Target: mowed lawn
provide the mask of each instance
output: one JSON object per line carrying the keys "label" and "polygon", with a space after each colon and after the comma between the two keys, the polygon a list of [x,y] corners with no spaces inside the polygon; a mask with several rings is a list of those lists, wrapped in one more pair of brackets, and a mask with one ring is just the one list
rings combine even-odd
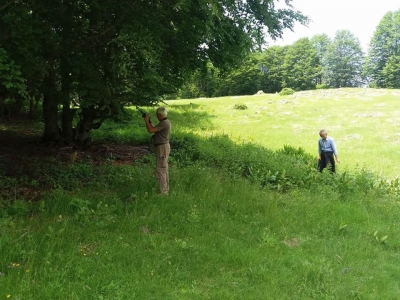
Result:
{"label": "mowed lawn", "polygon": [[[329,135],[335,139],[339,153],[341,163],[338,168],[338,172],[360,168],[367,168],[383,176],[392,178],[397,176],[400,153],[400,133],[397,129],[400,123],[400,90],[344,88],[329,90],[303,91],[287,96],[272,94],[207,99],[201,98],[197,99],[168,101],[172,114],[176,112],[186,114],[186,121],[190,122],[190,116],[191,112],[204,113],[202,125],[193,127],[193,133],[203,135],[228,134],[233,140],[254,142],[273,150],[279,149],[286,145],[302,148],[317,157],[317,142],[319,138],[318,133],[320,129],[326,129]],[[187,124],[177,124],[173,127],[178,128],[183,127],[188,130]],[[248,109],[236,109],[244,106]]]}

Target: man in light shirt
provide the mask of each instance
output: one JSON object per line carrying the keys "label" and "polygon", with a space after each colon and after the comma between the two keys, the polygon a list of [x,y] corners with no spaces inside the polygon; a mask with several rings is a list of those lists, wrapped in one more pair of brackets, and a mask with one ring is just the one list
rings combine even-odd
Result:
{"label": "man in light shirt", "polygon": [[337,151],[334,139],[330,137],[328,137],[326,130],[322,129],[319,133],[320,137],[321,137],[318,142],[318,155],[319,153],[318,162],[318,171],[322,173],[323,169],[329,166],[329,170],[333,173],[335,173],[335,158],[337,163],[341,163],[340,162],[338,158],[338,151]]}

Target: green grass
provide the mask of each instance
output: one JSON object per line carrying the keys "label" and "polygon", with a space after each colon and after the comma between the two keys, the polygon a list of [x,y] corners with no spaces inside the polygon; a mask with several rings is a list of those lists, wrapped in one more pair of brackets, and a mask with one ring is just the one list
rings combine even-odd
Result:
{"label": "green grass", "polygon": [[[244,179],[231,181],[221,174],[206,168],[192,167],[172,171],[173,194],[167,198],[157,197],[151,190],[152,175],[137,169],[124,170],[125,184],[132,187],[130,196],[120,189],[121,183],[111,181],[106,190],[86,189],[72,193],[58,190],[47,197],[32,216],[5,220],[2,229],[0,254],[1,270],[6,275],[1,277],[3,298],[10,294],[15,299],[275,299],[376,299],[393,299],[399,292],[397,273],[400,228],[398,222],[400,215],[397,203],[389,198],[378,199],[356,195],[349,201],[342,201],[335,190],[302,192],[280,194],[257,189]],[[385,242],[378,241],[385,235],[389,235]],[[142,176],[139,181],[136,176],[139,172]],[[12,263],[19,265],[9,268]]]}
{"label": "green grass", "polygon": [[[309,153],[317,156],[317,142],[319,138],[318,131],[325,128],[336,141],[341,162],[339,170],[351,170],[357,167],[365,167],[388,177],[394,177],[398,175],[397,161],[400,154],[400,134],[398,130],[400,110],[398,104],[399,90],[369,89],[354,89],[344,88],[335,90],[321,90],[306,92],[298,92],[293,95],[285,96],[267,94],[263,95],[209,99],[183,100],[169,101],[172,121],[178,112],[175,125],[178,129],[191,127],[191,121],[187,119],[182,120],[181,116],[189,117],[195,111],[195,119],[206,116],[207,120],[201,120],[199,126],[195,123],[190,130],[197,134],[207,135],[216,134],[228,134],[234,140],[243,140],[257,143],[269,149],[276,150],[286,145],[303,148]],[[236,104],[244,104],[249,108],[246,110],[233,109]]]}
{"label": "green grass", "polygon": [[[292,96],[268,95],[230,98],[169,101],[173,132],[171,166],[171,194],[167,197],[157,196],[153,157],[147,156],[131,165],[120,166],[110,163],[100,166],[78,163],[67,168],[49,167],[49,177],[58,188],[45,194],[39,203],[28,203],[18,198],[0,201],[0,299],[397,299],[400,292],[398,277],[400,223],[399,180],[388,181],[356,167],[362,156],[374,170],[390,178],[396,176],[396,154],[387,155],[395,144],[389,137],[397,135],[393,123],[395,119],[395,91],[371,90],[376,96],[363,95],[364,90],[337,90],[297,93]],[[337,141],[342,163],[336,176],[317,173],[313,166],[318,130],[324,126]],[[122,126],[109,122],[95,134],[95,139],[125,144],[141,143],[148,140],[141,118],[133,112],[131,120]],[[236,110],[234,104],[246,104],[248,110]],[[356,141],[363,142],[367,149],[358,148]],[[385,117],[377,117],[378,107]],[[355,124],[349,120],[360,114]],[[388,168],[377,161],[388,161]],[[357,133],[361,138],[348,138]],[[78,180],[87,177],[95,180]]]}

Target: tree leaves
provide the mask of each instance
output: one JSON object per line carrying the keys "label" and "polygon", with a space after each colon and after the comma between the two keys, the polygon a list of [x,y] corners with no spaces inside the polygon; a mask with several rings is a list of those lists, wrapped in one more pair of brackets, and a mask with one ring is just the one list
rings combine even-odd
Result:
{"label": "tree leaves", "polygon": [[[50,1],[28,0],[11,1],[0,7],[2,11],[0,19],[0,42],[9,58],[9,62],[2,64],[11,66],[11,61],[15,62],[12,81],[4,83],[4,89],[16,88],[17,92],[22,92],[21,87],[17,87],[17,77],[23,78],[27,84],[27,91],[52,108],[44,108],[46,136],[58,136],[56,105],[62,103],[66,117],[72,99],[79,99],[80,108],[109,106],[110,111],[119,111],[125,104],[153,105],[162,99],[163,95],[174,93],[193,72],[210,62],[222,70],[227,70],[238,64],[244,56],[264,41],[266,31],[273,37],[280,36],[285,28],[293,29],[295,22],[307,23],[308,19],[300,13],[292,10],[289,0],[285,1],[287,8],[276,9],[272,0],[223,1],[160,0],[148,1],[114,0]],[[62,126],[64,138],[71,124],[65,124],[64,117]]]}
{"label": "tree leaves", "polygon": [[315,49],[308,38],[302,38],[293,44],[288,50],[285,56],[284,63],[282,67],[283,87],[287,87],[296,90],[300,90],[315,89],[316,85],[321,74],[321,65]]}
{"label": "tree leaves", "polygon": [[[399,87],[400,85],[394,81],[398,78],[398,76],[395,65],[398,60],[396,56],[400,55],[400,10],[393,12],[387,12],[378,25],[371,40],[367,62],[365,66],[365,74],[371,78],[373,84],[379,87]],[[400,67],[397,63],[397,69]]]}
{"label": "tree leaves", "polygon": [[327,81],[328,86],[336,88],[345,87],[360,87],[363,81],[362,74],[362,68],[364,61],[363,53],[358,39],[350,32],[346,30],[342,30],[337,32],[333,41],[329,45],[323,57],[323,63],[324,77]]}

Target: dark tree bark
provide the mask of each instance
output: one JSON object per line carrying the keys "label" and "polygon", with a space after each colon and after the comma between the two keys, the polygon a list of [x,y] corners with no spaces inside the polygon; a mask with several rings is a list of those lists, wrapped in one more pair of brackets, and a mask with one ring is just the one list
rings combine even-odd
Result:
{"label": "dark tree bark", "polygon": [[28,114],[30,118],[33,118],[39,103],[40,99],[37,97],[31,97],[29,101],[29,110]]}
{"label": "dark tree bark", "polygon": [[59,134],[58,117],[58,107],[56,99],[56,73],[54,69],[54,62],[50,66],[48,73],[44,79],[44,87],[43,110],[43,116],[45,125],[44,127],[43,142],[59,142],[60,138]]}
{"label": "dark tree bark", "polygon": [[66,142],[73,142],[73,126],[72,126],[74,115],[76,110],[71,110],[70,107],[71,102],[70,99],[70,85],[68,68],[67,63],[64,58],[61,61],[61,94],[63,107],[62,110],[62,116],[61,120],[62,124],[61,129],[62,127],[62,135]]}
{"label": "dark tree bark", "polygon": [[4,97],[1,94],[0,97],[0,118],[7,114],[7,109],[5,105]]}
{"label": "dark tree bark", "polygon": [[78,124],[77,128],[77,132],[76,143],[77,147],[82,148],[89,146],[90,142],[89,135],[90,130],[94,128],[94,124],[96,117],[97,113],[96,108],[92,106],[90,107],[83,108],[82,112],[80,115],[81,119]]}
{"label": "dark tree bark", "polygon": [[17,115],[21,113],[23,106],[23,100],[24,100],[22,96],[18,94],[16,94],[14,98],[14,103],[12,105],[12,109],[11,107],[12,113]]}
{"label": "dark tree bark", "polygon": [[68,142],[73,142],[74,137],[73,132],[73,128],[72,123],[73,125],[73,119],[75,115],[76,109],[70,109],[69,105],[63,105],[62,114],[62,135],[64,139]]}
{"label": "dark tree bark", "polygon": [[106,119],[112,116],[112,112],[109,107],[99,108],[94,106],[90,106],[82,109],[82,113],[80,113],[80,120],[77,126],[76,131],[76,140],[75,145],[80,148],[85,148],[89,147],[91,143],[91,139],[89,135],[90,130],[95,129],[99,129],[104,121]]}

